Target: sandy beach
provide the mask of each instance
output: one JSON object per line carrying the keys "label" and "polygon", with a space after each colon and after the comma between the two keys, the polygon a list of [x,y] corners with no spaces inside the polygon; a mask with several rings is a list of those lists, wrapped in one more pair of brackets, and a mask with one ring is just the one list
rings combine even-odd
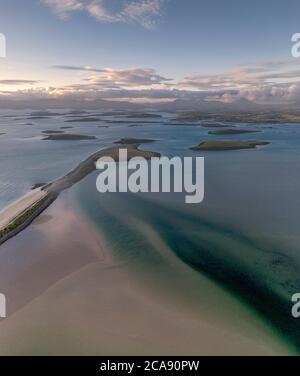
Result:
{"label": "sandy beach", "polygon": [[46,197],[47,193],[39,189],[35,189],[22,197],[7,207],[0,211],[0,230],[4,228],[14,221],[18,217],[27,210],[41,200]]}
{"label": "sandy beach", "polygon": [[[30,225],[34,219],[40,215],[48,206],[52,204],[61,192],[71,187],[83,179],[95,170],[95,165],[98,159],[102,157],[111,157],[117,162],[119,158],[119,151],[120,147],[114,147],[106,149],[100,150],[94,153],[80,163],[72,170],[66,174],[50,183],[45,185],[30,192],[4,209],[0,213],[0,245],[6,242],[7,240],[16,235]],[[127,155],[128,159],[135,157],[141,157],[148,159],[155,157],[160,157],[160,153],[155,152],[139,150],[140,143],[134,143],[136,144],[123,146],[127,148]]]}

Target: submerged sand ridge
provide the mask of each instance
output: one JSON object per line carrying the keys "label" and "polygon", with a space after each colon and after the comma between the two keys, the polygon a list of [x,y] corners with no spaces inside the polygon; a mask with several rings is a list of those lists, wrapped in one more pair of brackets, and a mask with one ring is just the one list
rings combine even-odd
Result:
{"label": "submerged sand ridge", "polygon": [[[9,314],[6,320],[1,321],[0,355],[201,355],[260,355],[287,354],[292,353],[263,322],[227,292],[204,276],[190,268],[174,255],[157,232],[145,223],[133,221],[132,225],[136,232],[143,234],[146,246],[151,245],[150,256],[158,252],[164,261],[155,267],[141,262],[136,269],[133,260],[122,261],[113,253],[110,243],[100,235],[100,230],[74,210],[70,197],[72,192],[68,189],[46,212],[52,219],[46,223],[33,226],[3,246],[0,256],[0,283],[10,297]],[[12,266],[5,255],[10,254],[16,259],[21,259],[25,248],[27,252],[26,260]],[[128,216],[124,214],[124,220],[128,221]],[[10,283],[12,274],[15,282]],[[141,258],[137,252],[136,258]]]}

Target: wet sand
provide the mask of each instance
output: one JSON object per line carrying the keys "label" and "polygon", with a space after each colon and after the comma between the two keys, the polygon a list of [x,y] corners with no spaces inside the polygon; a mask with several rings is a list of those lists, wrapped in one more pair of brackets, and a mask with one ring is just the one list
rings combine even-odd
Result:
{"label": "wet sand", "polygon": [[[159,249],[162,257],[166,262],[149,272],[147,265],[136,270],[132,265],[117,258],[102,233],[76,211],[70,189],[61,195],[54,204],[45,211],[46,223],[37,222],[1,247],[0,258],[0,284],[8,299],[8,318],[0,322],[0,355],[216,355],[263,355],[288,354],[292,351],[256,316],[222,288],[184,264],[171,252],[156,232],[141,223],[131,224],[144,233],[145,239]],[[199,299],[195,299],[195,289],[202,292]]]}

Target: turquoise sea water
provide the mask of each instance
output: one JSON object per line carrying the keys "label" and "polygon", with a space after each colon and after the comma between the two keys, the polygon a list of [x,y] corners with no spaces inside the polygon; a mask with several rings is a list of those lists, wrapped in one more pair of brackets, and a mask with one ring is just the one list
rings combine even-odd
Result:
{"label": "turquoise sea water", "polygon": [[[74,201],[91,221],[97,224],[109,239],[117,255],[125,261],[131,260],[139,267],[158,268],[162,260],[158,247],[145,240],[145,228],[157,234],[175,255],[196,270],[221,283],[246,302],[254,307],[300,348],[299,324],[291,315],[291,296],[300,291],[300,247],[299,213],[300,201],[299,170],[300,160],[300,124],[282,125],[258,124],[247,127],[260,129],[262,133],[230,136],[208,136],[209,129],[200,126],[170,125],[171,114],[162,114],[162,119],[154,119],[152,124],[149,119],[139,119],[140,127],[128,127],[136,120],[118,116],[96,116],[102,119],[95,123],[65,123],[66,117],[62,115],[40,120],[26,120],[27,113],[4,112],[0,121],[0,131],[7,134],[0,136],[0,209],[27,191],[35,183],[48,182],[68,171],[84,158],[103,147],[111,146],[113,142],[123,137],[139,137],[157,139],[155,143],[142,145],[143,149],[158,151],[167,156],[193,156],[200,155],[205,157],[205,201],[198,205],[185,205],[182,195],[144,194],[140,195],[124,194],[99,194],[96,189],[97,171],[73,188]],[[188,149],[202,140],[249,139],[270,141],[271,145],[253,150],[197,153]],[[63,126],[74,126],[64,132],[98,136],[96,140],[69,142],[41,141],[43,130],[58,129]],[[97,128],[106,124],[110,128]]]}

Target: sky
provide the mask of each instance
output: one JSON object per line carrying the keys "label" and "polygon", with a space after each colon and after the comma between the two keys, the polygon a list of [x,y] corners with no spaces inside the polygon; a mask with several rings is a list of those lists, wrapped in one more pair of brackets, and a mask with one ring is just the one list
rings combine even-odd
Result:
{"label": "sky", "polygon": [[292,103],[300,101],[300,60],[291,56],[291,36],[300,31],[300,4],[299,0],[136,0],[0,0],[0,33],[5,34],[7,58],[0,58],[0,99],[11,98],[15,100],[49,98],[81,98],[86,101],[96,98],[137,102],[162,102],[199,97],[209,101],[233,102],[241,98],[260,103]]}

